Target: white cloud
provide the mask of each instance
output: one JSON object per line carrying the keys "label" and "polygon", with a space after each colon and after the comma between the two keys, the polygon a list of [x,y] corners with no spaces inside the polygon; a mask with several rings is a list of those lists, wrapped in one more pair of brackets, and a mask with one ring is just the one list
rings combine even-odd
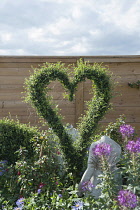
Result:
{"label": "white cloud", "polygon": [[8,49],[4,50],[5,49],[0,49],[0,55],[9,55],[10,54]]}
{"label": "white cloud", "polygon": [[99,29],[97,29],[93,30],[95,29],[90,29],[89,32],[89,34],[97,38],[98,36],[98,38],[102,36],[102,31]]}
{"label": "white cloud", "polygon": [[0,49],[0,55],[25,55],[28,53],[22,49],[13,50],[11,49]]}
{"label": "white cloud", "polygon": [[71,18],[60,17],[60,19],[59,19],[54,23],[50,24],[47,28],[48,33],[51,33],[55,35],[61,35],[62,33],[64,34],[68,34],[66,33],[70,32],[71,28],[73,30],[75,28],[75,24],[72,20]]}
{"label": "white cloud", "polygon": [[100,18],[104,23],[109,24],[113,24],[112,27],[116,27],[115,26],[120,30],[124,31],[126,33],[133,33],[138,30],[139,30],[140,16],[140,12],[139,14],[140,8],[140,1],[138,0],[134,1],[124,0],[120,3],[120,0],[111,0],[108,4],[101,6],[101,8],[99,10]]}
{"label": "white cloud", "polygon": [[44,35],[44,33],[43,28],[30,28],[32,29],[28,30],[28,33],[27,31],[29,39],[32,39],[32,41],[44,41],[45,40]]}
{"label": "white cloud", "polygon": [[81,18],[83,13],[82,12],[80,8],[76,6],[75,5],[72,9],[71,14],[72,12],[72,16],[74,19]]}
{"label": "white cloud", "polygon": [[85,46],[80,42],[71,47],[70,51],[70,55],[72,53],[73,54],[77,54],[78,53],[79,55],[79,51],[80,52],[82,56],[84,52],[85,56],[88,52],[88,48],[85,47],[87,46]]}
{"label": "white cloud", "polygon": [[65,1],[63,0],[56,0],[58,1],[54,0],[40,0],[40,2],[48,2],[53,3],[51,2],[58,3],[63,3]]}
{"label": "white cloud", "polygon": [[5,31],[1,32],[0,37],[0,41],[3,42],[7,42],[11,40],[12,38],[12,34],[11,33],[3,32]]}
{"label": "white cloud", "polygon": [[84,37],[83,37],[79,40],[80,41],[76,40],[76,43],[72,46],[70,50],[71,50],[71,53],[75,53],[76,54],[80,52],[81,52],[82,56],[83,54],[87,54],[89,49],[87,48],[89,47],[87,39]]}

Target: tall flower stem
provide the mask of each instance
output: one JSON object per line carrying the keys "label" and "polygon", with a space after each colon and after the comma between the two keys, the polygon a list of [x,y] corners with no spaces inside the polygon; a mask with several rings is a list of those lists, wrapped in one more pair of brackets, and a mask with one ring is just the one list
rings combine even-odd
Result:
{"label": "tall flower stem", "polygon": [[136,163],[135,159],[136,159],[135,153],[133,153],[131,154],[132,160],[132,169],[135,177],[137,174],[136,167]]}
{"label": "tall flower stem", "polygon": [[129,162],[131,162],[132,172],[131,171],[132,175],[131,173],[133,186],[134,188],[134,193],[136,191],[135,187],[139,186],[139,165],[138,161],[139,163],[137,156],[137,154],[133,153],[131,155],[132,161]]}
{"label": "tall flower stem", "polygon": [[138,193],[139,194],[140,194],[140,190],[138,186],[139,186],[140,178],[140,171],[139,167],[140,161],[140,141],[138,140],[136,141],[129,141],[126,146],[126,150],[124,163],[124,165],[126,161],[129,163],[128,168],[130,170],[127,170],[127,175],[126,179],[127,177],[128,182],[132,187],[134,192]]}
{"label": "tall flower stem", "polygon": [[[115,193],[114,177],[113,176],[112,172],[110,168],[110,166],[105,156],[103,155],[102,154],[101,159],[103,174],[103,184],[104,186],[102,190],[103,192],[107,191],[106,193],[108,194],[108,198],[113,201]],[[110,189],[108,190],[105,189]]]}

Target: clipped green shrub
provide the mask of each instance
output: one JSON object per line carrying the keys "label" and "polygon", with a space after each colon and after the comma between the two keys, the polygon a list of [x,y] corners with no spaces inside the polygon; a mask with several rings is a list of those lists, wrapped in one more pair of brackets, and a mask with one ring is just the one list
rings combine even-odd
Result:
{"label": "clipped green shrub", "polygon": [[28,151],[30,157],[32,157],[34,152],[33,151],[32,144],[30,140],[32,138],[36,135],[39,135],[39,132],[36,127],[30,127],[30,126],[25,124],[21,124],[18,120],[16,121],[6,118],[4,118],[0,120],[0,160],[6,160],[9,162],[7,163],[12,163],[14,164],[18,157],[16,153],[15,152],[20,149],[20,146],[25,147]]}
{"label": "clipped green shrub", "polygon": [[[31,103],[36,109],[39,115],[45,119],[53,130],[55,134],[59,137],[62,151],[63,151],[66,160],[70,169],[75,176],[78,177],[80,172],[83,167],[84,159],[88,148],[91,142],[91,136],[94,136],[99,122],[105,114],[110,107],[110,99],[112,96],[112,86],[110,81],[110,76],[107,72],[106,68],[99,64],[91,65],[81,60],[77,62],[77,66],[73,66],[73,78],[70,78],[68,74],[69,70],[63,63],[57,63],[55,64],[51,63],[47,63],[43,66],[39,68],[35,69],[34,74],[30,76],[30,78],[26,80],[26,89],[27,94],[26,101]],[[92,92],[94,92],[93,96],[91,100],[88,104],[88,109],[78,125],[78,129],[80,133],[80,137],[76,147],[74,145],[71,136],[67,132],[61,121],[61,117],[58,113],[57,109],[53,109],[53,104],[50,99],[49,95],[47,95],[48,90],[48,86],[52,80],[53,81],[58,80],[62,85],[68,94],[68,99],[72,102],[78,83],[86,80],[87,79],[93,81],[93,87]]]}

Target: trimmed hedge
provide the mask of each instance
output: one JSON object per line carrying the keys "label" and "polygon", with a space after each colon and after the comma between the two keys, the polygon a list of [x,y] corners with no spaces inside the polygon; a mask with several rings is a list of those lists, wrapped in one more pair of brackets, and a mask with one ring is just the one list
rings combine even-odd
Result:
{"label": "trimmed hedge", "polygon": [[14,164],[16,160],[17,162],[18,156],[15,152],[20,149],[20,146],[24,147],[28,150],[28,154],[30,158],[32,157],[34,152],[33,149],[32,144],[30,141],[34,136],[39,135],[39,131],[35,127],[31,127],[28,125],[19,123],[18,119],[17,121],[11,120],[7,118],[2,118],[4,119],[0,120],[0,160],[7,160],[8,162],[9,163]]}

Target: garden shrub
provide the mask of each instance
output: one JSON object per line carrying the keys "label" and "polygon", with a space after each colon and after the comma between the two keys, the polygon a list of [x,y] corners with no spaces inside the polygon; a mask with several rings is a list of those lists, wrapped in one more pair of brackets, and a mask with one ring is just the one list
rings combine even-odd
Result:
{"label": "garden shrub", "polygon": [[17,120],[16,121],[6,118],[4,118],[0,120],[0,160],[7,160],[10,165],[11,162],[11,164],[16,162],[18,157],[17,154],[15,154],[16,151],[20,149],[20,147],[25,147],[28,151],[29,156],[30,158],[32,157],[34,152],[33,149],[32,144],[30,140],[36,135],[39,135],[39,132],[36,127],[31,127],[30,125],[22,124]]}
{"label": "garden shrub", "polygon": [[[0,203],[7,200],[11,204],[15,203],[18,198],[23,196],[27,198],[33,193],[47,192],[50,196],[56,188],[60,187],[59,182],[62,186],[65,182],[65,187],[68,180],[66,177],[62,162],[62,156],[61,151],[59,147],[55,141],[55,137],[49,129],[48,131],[44,133],[40,136],[36,136],[31,139],[32,144],[32,148],[34,151],[34,158],[29,158],[29,154],[25,147],[20,147],[20,149],[16,152],[17,156],[17,161],[13,164],[9,165],[9,161],[0,161],[0,196],[1,198]],[[52,136],[54,137],[52,140]]]}
{"label": "garden shrub", "polygon": [[[120,174],[126,178],[127,182],[122,183],[120,179],[120,183],[115,182],[114,176],[111,172],[111,168],[113,165],[108,164],[108,157],[111,153],[111,148],[109,144],[104,144],[101,148],[99,143],[97,147],[101,149],[95,151],[98,152],[94,154],[98,156],[101,166],[102,173],[98,178],[102,181],[98,185],[94,186],[88,181],[82,183],[83,197],[78,197],[78,182],[74,187],[68,178],[75,178],[68,173],[64,180],[60,180],[56,173],[52,172],[56,170],[57,162],[52,165],[54,161],[51,151],[54,151],[50,144],[48,146],[48,134],[41,137],[34,141],[34,148],[36,148],[36,160],[31,163],[30,160],[26,161],[21,158],[16,165],[10,167],[6,170],[7,166],[3,167],[3,171],[0,175],[1,182],[0,189],[0,206],[2,210],[25,209],[31,210],[35,209],[41,210],[45,209],[58,210],[70,209],[73,210],[77,209],[82,210],[121,210],[128,210],[132,209],[136,210],[140,210],[140,189],[139,185],[140,181],[140,138],[136,138],[134,129],[131,125],[123,124],[119,127],[120,133],[125,140],[120,161]],[[98,199],[91,195],[91,191],[93,187],[99,187],[102,191],[101,195]],[[44,145],[44,157],[40,155],[40,151],[41,145]],[[8,186],[8,175],[12,182]],[[45,154],[47,154],[48,159],[46,159]],[[6,164],[4,160],[1,164]],[[121,184],[120,188],[118,188],[118,184]],[[49,167],[46,165],[50,162]],[[49,172],[49,176],[46,174]]]}

